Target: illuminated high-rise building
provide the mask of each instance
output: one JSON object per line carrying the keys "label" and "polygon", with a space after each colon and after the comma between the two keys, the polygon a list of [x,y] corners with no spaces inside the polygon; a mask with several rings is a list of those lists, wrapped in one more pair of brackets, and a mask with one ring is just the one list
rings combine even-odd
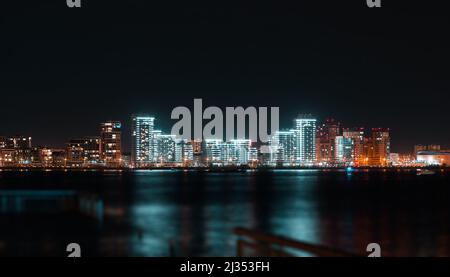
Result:
{"label": "illuminated high-rise building", "polygon": [[292,166],[296,164],[297,144],[297,132],[294,130],[290,130],[288,131],[277,131],[272,137],[270,143],[270,147],[272,155],[271,156],[271,161],[273,165],[286,166]]}
{"label": "illuminated high-rise building", "polygon": [[194,161],[194,151],[192,141],[184,140],[177,140],[175,144],[175,162],[182,165],[183,166],[192,166]]}
{"label": "illuminated high-rise building", "polygon": [[247,139],[236,139],[234,140],[229,141],[231,142],[226,142],[223,144],[232,146],[227,148],[231,150],[227,152],[228,155],[222,159],[229,165],[247,165],[249,162],[249,157],[251,145],[251,140]]}
{"label": "illuminated high-rise building", "polygon": [[135,167],[143,167],[148,166],[154,162],[154,122],[155,118],[147,116],[132,116],[132,138],[131,142],[132,148],[131,157],[132,165]]}
{"label": "illuminated high-rise building", "polygon": [[205,164],[208,165],[213,165],[222,164],[222,159],[223,155],[222,154],[223,148],[222,146],[223,142],[222,140],[214,139],[205,139],[203,142],[204,145],[202,146],[203,152],[204,157],[205,155]]}
{"label": "illuminated high-rise building", "polygon": [[121,136],[121,123],[118,121],[110,121],[101,123],[101,148],[100,146],[101,153],[101,157],[106,166],[111,167],[117,167],[122,165],[122,159]]}
{"label": "illuminated high-rise building", "polygon": [[348,139],[352,139],[353,141],[353,159],[352,161],[354,166],[362,166],[367,165],[366,156],[364,148],[365,136],[365,132],[364,128],[360,128],[350,129],[346,128],[348,129],[344,129],[343,133],[343,137]]}
{"label": "illuminated high-rise building", "polygon": [[204,163],[204,156],[202,147],[203,143],[201,140],[192,140],[191,143],[192,143],[193,153],[193,162],[194,166],[202,166]]}
{"label": "illuminated high-rise building", "polygon": [[249,149],[249,163],[255,166],[258,164],[259,164],[258,149],[258,148],[252,145]]}
{"label": "illuminated high-rise building", "polygon": [[340,123],[333,119],[325,119],[325,122],[317,128],[316,137],[316,160],[319,165],[323,165],[325,166],[334,164],[336,161],[336,137],[341,135],[341,127]]}
{"label": "illuminated high-rise building", "polygon": [[335,139],[335,147],[336,163],[340,165],[353,165],[354,157],[354,140],[351,138],[346,137],[342,136],[337,136]]}
{"label": "illuminated high-rise building", "polygon": [[223,165],[232,165],[236,162],[235,159],[236,145],[230,142],[225,142],[221,141],[220,144],[220,153],[221,155],[220,160]]}
{"label": "illuminated high-rise building", "polygon": [[236,139],[228,141],[224,141],[215,139],[206,139],[204,142],[205,165],[212,165],[235,166],[247,165],[250,161],[251,149],[252,142],[247,139]]}
{"label": "illuminated high-rise building", "polygon": [[156,163],[163,164],[170,164],[176,162],[176,144],[175,140],[176,136],[174,135],[166,135],[159,131],[154,131],[154,142],[155,140],[154,149],[154,159]]}
{"label": "illuminated high-rise building", "polygon": [[303,115],[295,119],[296,145],[296,163],[302,165],[311,165],[315,163],[316,159],[316,122],[317,120],[310,115]]}
{"label": "illuminated high-rise building", "polygon": [[381,128],[373,128],[371,137],[367,139],[367,161],[369,166],[387,166],[389,161],[390,147],[390,133],[389,129]]}
{"label": "illuminated high-rise building", "polygon": [[152,163],[157,163],[161,161],[158,161],[158,150],[159,144],[158,137],[163,135],[162,131],[160,130],[153,130],[152,132],[151,147],[152,151],[151,160],[152,158]]}

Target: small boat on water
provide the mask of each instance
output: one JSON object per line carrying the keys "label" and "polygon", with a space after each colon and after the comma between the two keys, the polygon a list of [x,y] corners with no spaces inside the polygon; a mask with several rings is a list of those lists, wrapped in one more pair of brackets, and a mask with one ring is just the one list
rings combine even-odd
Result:
{"label": "small boat on water", "polygon": [[437,172],[427,169],[417,169],[417,174],[418,176],[425,175],[433,175]]}

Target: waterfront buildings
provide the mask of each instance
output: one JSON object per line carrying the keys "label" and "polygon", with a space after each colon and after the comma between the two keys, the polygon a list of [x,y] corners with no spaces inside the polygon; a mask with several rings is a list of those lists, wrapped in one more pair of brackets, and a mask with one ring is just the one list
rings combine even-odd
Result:
{"label": "waterfront buildings", "polygon": [[51,149],[51,156],[52,166],[55,167],[65,167],[67,159],[66,158],[66,151],[63,149]]}
{"label": "waterfront buildings", "polygon": [[31,137],[23,136],[12,136],[6,138],[4,144],[6,149],[23,149],[21,150],[27,149],[31,149],[32,145],[32,139]]}
{"label": "waterfront buildings", "polygon": [[226,145],[231,145],[230,150],[224,158],[225,161],[228,161],[227,165],[238,165],[236,166],[246,165],[249,163],[250,155],[250,151],[252,142],[250,140],[246,139],[237,139],[226,143]]}
{"label": "waterfront buildings", "polygon": [[335,149],[336,164],[346,166],[355,164],[354,163],[354,140],[351,138],[346,137],[342,136],[336,136],[335,139]]}
{"label": "waterfront buildings", "polygon": [[175,162],[185,167],[195,166],[194,165],[194,150],[192,141],[184,140],[179,140],[175,142]]}
{"label": "waterfront buildings", "polygon": [[296,159],[296,163],[300,165],[312,165],[316,163],[316,124],[317,120],[310,115],[302,115],[295,119],[296,145],[296,153],[295,157]]}
{"label": "waterfront buildings", "polygon": [[67,161],[66,165],[70,167],[82,167],[85,161],[84,144],[85,141],[82,139],[71,139],[67,144],[66,153],[67,151]]}
{"label": "waterfront buildings", "polygon": [[99,166],[103,164],[103,162],[100,148],[101,146],[101,141],[100,137],[87,137],[80,139],[73,139],[68,142],[66,149],[67,156],[66,165],[72,167],[86,167]]}
{"label": "waterfront buildings", "polygon": [[160,131],[154,131],[154,156],[153,158],[155,163],[162,165],[167,164],[175,164],[176,160],[176,148],[175,135],[168,135],[164,134]]}
{"label": "waterfront buildings", "polygon": [[390,130],[386,128],[373,128],[371,136],[367,140],[367,165],[369,166],[376,167],[387,166],[389,165],[390,143]]}
{"label": "waterfront buildings", "polygon": [[344,128],[341,136],[335,136],[335,165],[367,166],[374,167],[382,167],[390,165],[390,130],[385,128],[373,128],[369,134],[367,134],[364,128]]}
{"label": "waterfront buildings", "polygon": [[202,146],[202,149],[204,149],[204,153],[205,157],[204,161],[205,165],[209,166],[220,165],[222,164],[222,145],[223,141],[222,140],[214,139],[205,139],[204,142],[204,146]]}
{"label": "waterfront buildings", "polygon": [[[179,141],[177,143],[175,136],[165,134],[160,130],[155,130],[154,117],[146,116],[132,116],[132,123],[131,158],[133,167],[140,168],[155,166],[174,165],[180,163],[187,162],[186,158],[192,156],[192,146],[190,147]],[[187,149],[191,148],[191,152]],[[181,144],[177,146],[178,143],[182,143]]]}
{"label": "waterfront buildings", "polygon": [[84,155],[85,163],[88,165],[97,165],[102,164],[101,153],[100,151],[101,141],[100,137],[94,137],[96,136],[92,137],[88,137],[84,138]]}
{"label": "waterfront buildings", "polygon": [[131,150],[131,162],[134,167],[141,167],[150,166],[154,161],[154,122],[155,118],[147,116],[132,116],[132,127]]}
{"label": "waterfront buildings", "polygon": [[357,166],[363,166],[367,165],[366,159],[366,155],[364,146],[365,138],[365,129],[363,128],[344,128],[342,135],[345,139],[351,139],[353,147],[352,152],[352,162],[351,160],[352,165]]}
{"label": "waterfront buildings", "polygon": [[120,121],[110,121],[101,123],[101,131],[100,135],[101,141],[101,148],[100,146],[101,157],[107,167],[118,167],[122,165],[122,157],[121,134],[121,129],[122,127]]}
{"label": "waterfront buildings", "polygon": [[270,143],[270,160],[272,165],[281,166],[293,166],[296,164],[297,150],[298,143],[297,136],[298,132],[295,130],[290,130],[286,131],[277,131],[272,137]]}
{"label": "waterfront buildings", "polygon": [[165,134],[160,130],[155,130],[155,118],[148,116],[133,116],[132,119],[131,161],[132,167],[139,168],[151,167],[156,166],[160,167],[165,166],[201,166],[203,153],[202,148],[202,141],[198,140],[192,141],[177,139],[175,135]]}
{"label": "waterfront buildings", "polygon": [[444,151],[440,150],[442,151],[419,151],[417,154],[417,162],[422,163],[426,165],[431,165],[446,166],[450,165],[450,151]]}
{"label": "waterfront buildings", "polygon": [[325,120],[325,122],[317,128],[316,139],[316,163],[319,165],[326,166],[333,165],[336,161],[336,137],[341,135],[341,124],[333,119],[330,118]]}
{"label": "waterfront buildings", "polygon": [[[448,165],[449,151],[443,151],[439,145],[416,145],[414,149],[415,155],[403,155],[391,153],[390,144],[390,130],[385,128],[374,128],[367,131],[363,128],[343,128],[340,123],[332,119],[327,119],[316,128],[317,120],[310,115],[302,115],[295,119],[294,128],[275,132],[267,144],[246,139],[235,139],[227,141],[220,139],[192,140],[183,140],[155,129],[155,118],[147,116],[132,116],[131,153],[124,160],[121,137],[122,125],[117,121],[102,122],[99,136],[83,137],[79,139],[71,139],[66,145],[65,149],[54,149],[47,147],[32,147],[31,137],[23,136],[0,137],[0,167],[71,167],[75,168],[110,167],[130,167],[134,168],[161,167],[247,166],[254,167],[262,165],[272,167],[276,166],[281,167],[313,166],[326,167],[344,166],[367,167],[440,165]],[[270,152],[260,151],[263,146]]]}
{"label": "waterfront buildings", "polygon": [[414,145],[414,151],[415,159],[417,163],[426,165],[430,165],[449,166],[450,164],[450,150],[443,150],[440,145]]}
{"label": "waterfront buildings", "polygon": [[62,149],[54,149],[47,147],[42,147],[38,146],[32,148],[31,153],[31,167],[41,167],[45,168],[58,167],[64,167],[67,165],[67,161],[66,150]]}
{"label": "waterfront buildings", "polygon": [[9,137],[0,137],[0,166],[12,166],[16,165],[21,166],[26,166],[31,164],[32,160],[32,138],[25,136],[13,136]]}
{"label": "waterfront buildings", "polygon": [[249,155],[248,162],[251,167],[257,167],[260,163],[260,159],[259,155],[258,148],[256,147],[252,144],[249,149]]}
{"label": "waterfront buildings", "polygon": [[220,140],[214,139],[206,139],[204,143],[205,155],[205,164],[209,166],[240,166],[249,164],[250,158],[254,159],[255,151],[252,147],[252,141],[245,139],[239,139],[227,141]]}
{"label": "waterfront buildings", "polygon": [[416,157],[416,159],[419,152],[428,151],[432,151],[437,152],[441,151],[441,147],[440,145],[436,145],[432,144],[434,145],[415,145],[414,148],[414,154]]}

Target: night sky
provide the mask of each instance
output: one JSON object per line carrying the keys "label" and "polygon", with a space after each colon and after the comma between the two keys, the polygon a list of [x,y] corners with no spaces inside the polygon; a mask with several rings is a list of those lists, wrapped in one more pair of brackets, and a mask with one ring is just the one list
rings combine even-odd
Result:
{"label": "night sky", "polygon": [[364,0],[320,1],[296,1],[294,6],[277,1],[270,5],[257,1],[239,5],[226,1],[210,1],[209,5],[183,0],[182,4],[172,1],[143,1],[133,0],[111,1],[84,0],[82,9],[68,9],[64,0],[40,1],[1,3],[0,13],[0,135],[24,134],[32,136],[34,145],[62,147],[68,139],[98,134],[100,121],[115,119],[124,122],[124,148],[129,149],[131,113],[146,113],[157,117],[156,125],[168,133],[174,121],[170,121],[170,111],[177,106],[193,106],[193,98],[203,98],[205,106],[280,106],[281,127],[291,128],[293,118],[300,113],[313,113],[320,119],[333,116],[346,126],[391,127],[393,152],[411,151],[414,144],[439,144],[450,146],[449,94],[450,90],[450,17],[440,1],[384,1],[382,9],[368,9]]}

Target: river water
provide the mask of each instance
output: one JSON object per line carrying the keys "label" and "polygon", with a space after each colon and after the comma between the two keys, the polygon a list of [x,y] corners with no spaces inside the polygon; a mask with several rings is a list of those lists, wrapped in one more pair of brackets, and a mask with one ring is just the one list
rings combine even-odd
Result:
{"label": "river water", "polygon": [[383,256],[450,256],[450,174],[445,172],[420,176],[413,171],[356,171],[284,170],[214,173],[187,171],[152,170],[131,172],[111,171],[106,172],[94,171],[80,172],[46,171],[0,172],[0,198],[7,193],[44,193],[52,191],[72,191],[95,198],[99,208],[95,216],[64,209],[50,201],[25,201],[18,211],[10,199],[5,201],[0,213],[0,256],[66,256],[65,247],[69,242],[80,243],[83,256],[236,256],[237,237],[233,233],[234,228],[241,227],[291,238],[297,240],[344,250],[355,254],[366,255],[366,245],[374,242],[380,244]]}

